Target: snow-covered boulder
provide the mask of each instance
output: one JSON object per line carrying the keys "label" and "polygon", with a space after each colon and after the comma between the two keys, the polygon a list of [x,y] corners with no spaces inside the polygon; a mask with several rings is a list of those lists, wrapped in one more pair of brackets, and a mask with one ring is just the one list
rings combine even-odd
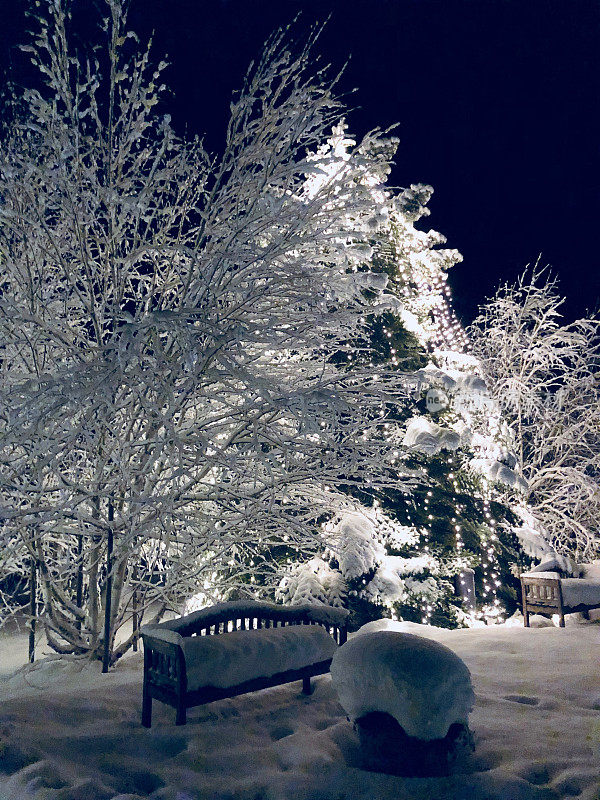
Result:
{"label": "snow-covered boulder", "polygon": [[405,620],[395,620],[387,618],[381,618],[367,623],[360,628],[353,636],[382,631],[389,631],[414,634],[423,638],[430,638],[431,633],[434,632],[438,635],[448,633],[450,629],[441,628],[433,625],[428,625]]}
{"label": "snow-covered boulder", "polygon": [[341,704],[351,718],[356,720],[376,711],[390,714],[409,736],[428,741],[444,738],[454,723],[467,726],[468,716],[474,704],[474,697],[469,670],[462,660],[450,649],[436,642],[413,634],[390,631],[379,631],[355,636],[335,652],[331,667],[331,676]]}

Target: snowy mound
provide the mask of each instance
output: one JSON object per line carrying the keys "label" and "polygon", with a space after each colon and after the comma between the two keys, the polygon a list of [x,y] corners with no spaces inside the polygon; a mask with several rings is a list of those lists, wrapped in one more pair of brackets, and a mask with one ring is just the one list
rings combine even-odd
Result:
{"label": "snowy mound", "polygon": [[335,652],[331,667],[331,673],[341,704],[351,718],[356,719],[375,711],[387,713],[394,717],[408,735],[424,740],[444,738],[453,722],[467,724],[468,716],[475,702],[469,670],[462,660],[450,649],[436,642],[412,634],[388,631],[363,634],[353,638]]}
{"label": "snowy mound", "polygon": [[356,632],[355,636],[362,635],[369,633],[384,631],[390,631],[404,633],[411,633],[428,639],[434,630],[437,635],[446,633],[450,629],[440,628],[436,626],[423,624],[404,620],[394,620],[387,618],[382,618],[365,624]]}

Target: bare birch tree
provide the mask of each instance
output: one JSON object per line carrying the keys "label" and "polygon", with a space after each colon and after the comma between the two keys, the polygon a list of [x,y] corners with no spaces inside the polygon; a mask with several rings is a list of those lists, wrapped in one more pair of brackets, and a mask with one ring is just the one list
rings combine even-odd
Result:
{"label": "bare birch tree", "polygon": [[547,273],[536,268],[523,274],[514,286],[505,286],[484,306],[470,331],[474,352],[481,360],[490,390],[510,428],[510,441],[506,443],[519,460],[530,489],[527,501],[534,516],[557,550],[572,554],[578,559],[596,557],[600,549],[599,527],[600,511],[600,423],[598,417],[600,398],[600,321],[594,316],[569,323],[561,323],[561,300],[555,281],[548,278]]}
{"label": "bare birch tree", "polygon": [[340,166],[325,140],[343,113],[332,83],[311,61],[312,38],[296,57],[287,46],[285,32],[273,36],[233,102],[222,156],[208,156],[199,140],[183,141],[156,111],[163,92],[161,70],[127,27],[122,0],[107,0],[106,47],[84,57],[71,51],[68,5],[60,0],[50,3],[27,50],[44,79],[41,88],[26,91],[2,142],[0,160],[0,401],[0,463],[5,571],[38,565],[48,641],[59,652],[100,654],[104,648],[113,662],[132,644],[133,634],[115,643],[118,629],[150,608],[157,617],[200,588],[210,600],[249,585],[269,583],[277,569],[275,554],[286,548],[309,554],[322,545],[314,533],[319,515],[348,501],[338,486],[386,479],[387,444],[375,435],[381,424],[385,400],[395,396],[397,376],[337,369],[332,356],[366,324],[383,283],[363,268],[365,237],[375,235],[372,178],[387,173],[376,133],[365,138]]}

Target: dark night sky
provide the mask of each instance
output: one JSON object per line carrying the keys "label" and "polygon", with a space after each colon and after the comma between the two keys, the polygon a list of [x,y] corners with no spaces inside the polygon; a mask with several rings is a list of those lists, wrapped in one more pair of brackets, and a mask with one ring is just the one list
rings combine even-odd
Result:
{"label": "dark night sky", "polygon": [[[436,188],[427,225],[443,233],[465,258],[450,274],[458,311],[466,320],[498,283],[515,278],[525,264],[541,256],[560,277],[562,292],[568,296],[568,317],[600,305],[600,275],[597,240],[600,217],[600,0],[309,0],[132,0],[130,25],[145,38],[154,28],[157,59],[166,52],[171,63],[167,80],[174,93],[169,109],[178,128],[204,133],[210,149],[220,149],[232,91],[240,87],[245,69],[273,28],[288,23],[302,10],[298,32],[332,14],[317,50],[337,69],[351,56],[341,87],[359,90],[349,101],[358,107],[349,118],[352,133],[399,122],[401,143],[391,181],[398,186],[425,181]],[[0,69],[11,65],[16,79],[23,78],[23,62],[13,45],[24,38],[26,0],[0,0]],[[92,0],[77,0],[91,14]]]}

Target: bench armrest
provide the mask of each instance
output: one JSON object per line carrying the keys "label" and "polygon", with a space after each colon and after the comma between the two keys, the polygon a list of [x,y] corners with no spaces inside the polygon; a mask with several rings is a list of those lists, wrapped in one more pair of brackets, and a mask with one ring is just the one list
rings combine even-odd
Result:
{"label": "bench armrest", "polygon": [[520,574],[521,579],[525,579],[529,583],[533,583],[537,581],[529,579],[543,579],[560,580],[561,578],[559,572],[549,571],[542,571],[538,572],[528,572]]}
{"label": "bench armrest", "polygon": [[179,633],[168,628],[157,625],[148,625],[141,628],[140,633],[144,641],[153,639],[157,639],[177,646],[183,646],[184,639]]}

